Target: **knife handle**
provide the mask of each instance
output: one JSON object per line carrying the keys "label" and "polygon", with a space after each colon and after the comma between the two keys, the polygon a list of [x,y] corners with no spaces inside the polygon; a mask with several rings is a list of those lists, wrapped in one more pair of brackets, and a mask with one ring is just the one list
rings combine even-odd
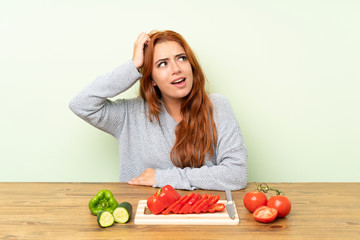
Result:
{"label": "knife handle", "polygon": [[228,202],[232,202],[231,190],[227,189],[225,190],[226,196],[226,198]]}

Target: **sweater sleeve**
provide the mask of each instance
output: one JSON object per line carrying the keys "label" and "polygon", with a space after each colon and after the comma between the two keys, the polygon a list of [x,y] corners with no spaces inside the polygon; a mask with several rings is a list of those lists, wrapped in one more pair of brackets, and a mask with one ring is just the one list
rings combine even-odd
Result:
{"label": "sweater sleeve", "polygon": [[125,91],[135,84],[138,79],[142,77],[131,60],[129,60],[122,65],[116,68],[111,72],[98,77],[69,102],[69,107],[74,113],[87,122],[96,127],[116,137],[118,133],[118,129],[125,117],[126,111],[125,100],[110,101],[108,98],[112,98]]}
{"label": "sweater sleeve", "polygon": [[247,184],[247,160],[248,156],[243,137],[237,121],[230,104],[226,98],[220,95],[216,94],[216,102],[214,103],[214,117],[217,127],[218,136],[216,154],[214,162],[208,162],[203,166],[199,168],[191,168],[187,167],[183,169],[177,167],[173,167],[168,169],[156,169],[155,178],[156,183],[153,187],[161,187],[167,184],[171,184],[174,188],[181,189],[192,190],[196,189],[223,190],[227,189],[236,190],[245,188]]}

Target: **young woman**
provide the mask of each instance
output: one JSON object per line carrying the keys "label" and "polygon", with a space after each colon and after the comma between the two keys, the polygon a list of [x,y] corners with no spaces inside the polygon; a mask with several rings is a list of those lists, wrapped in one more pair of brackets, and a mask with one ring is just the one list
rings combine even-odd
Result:
{"label": "young woman", "polygon": [[[141,33],[136,40],[134,47],[133,58],[109,73],[99,77],[76,96],[70,103],[71,110],[80,117],[94,126],[114,136],[118,141],[120,157],[120,182],[128,182],[129,184],[159,187],[169,184],[178,189],[204,189],[219,190],[230,189],[234,190],[245,188],[247,183],[247,153],[237,120],[227,99],[219,94],[213,94],[207,95],[205,91],[205,78],[201,68],[193,52],[183,37],[178,33],[171,31],[156,31],[149,34]],[[129,88],[140,79],[140,96],[132,99],[119,99],[113,102],[108,99],[117,96]]]}

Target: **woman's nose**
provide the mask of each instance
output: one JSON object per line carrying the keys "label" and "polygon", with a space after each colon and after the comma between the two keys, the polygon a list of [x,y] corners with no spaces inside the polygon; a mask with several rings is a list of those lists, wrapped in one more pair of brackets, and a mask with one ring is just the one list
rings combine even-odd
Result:
{"label": "woman's nose", "polygon": [[177,62],[173,62],[172,65],[172,74],[176,74],[180,72],[181,71],[180,68],[179,64]]}

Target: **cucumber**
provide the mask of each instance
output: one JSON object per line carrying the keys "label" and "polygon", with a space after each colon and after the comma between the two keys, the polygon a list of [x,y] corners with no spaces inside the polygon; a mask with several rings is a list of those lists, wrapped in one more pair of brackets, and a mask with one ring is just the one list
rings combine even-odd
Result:
{"label": "cucumber", "polygon": [[123,202],[119,204],[117,208],[113,211],[113,215],[115,219],[115,222],[120,223],[124,223],[128,222],[132,214],[132,205],[128,202]]}
{"label": "cucumber", "polygon": [[97,216],[97,221],[100,226],[106,228],[104,227],[109,227],[113,225],[114,223],[114,216],[108,211],[99,211],[98,215]]}

